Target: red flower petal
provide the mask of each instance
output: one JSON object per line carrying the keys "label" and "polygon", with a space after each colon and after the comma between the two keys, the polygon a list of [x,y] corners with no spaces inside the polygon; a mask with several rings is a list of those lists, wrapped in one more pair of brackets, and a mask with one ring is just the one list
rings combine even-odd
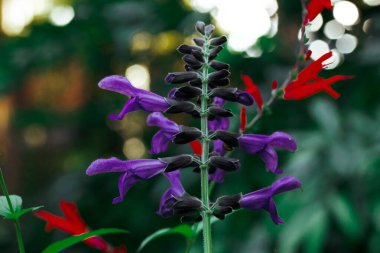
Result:
{"label": "red flower petal", "polygon": [[248,75],[242,75],[242,79],[246,86],[246,91],[251,95],[252,95],[259,109],[262,110],[263,104],[263,100],[260,92],[257,86],[253,81]]}
{"label": "red flower petal", "polygon": [[271,89],[274,90],[276,90],[278,86],[278,84],[277,80],[273,80],[272,83]]}
{"label": "red flower petal", "polygon": [[[35,215],[39,218],[43,219],[47,222],[46,226],[46,230],[49,231],[55,228],[72,235],[77,235],[82,234],[89,231],[88,227],[81,217],[77,207],[75,203],[63,201],[60,201],[59,205],[64,217],[60,217],[53,214],[49,212],[43,210],[35,212]],[[119,248],[115,249],[104,240],[101,237],[95,236],[82,241],[91,247],[102,251],[105,253],[113,252],[116,253],[126,253],[126,249],[124,245]]]}
{"label": "red flower petal", "polygon": [[202,154],[202,145],[199,140],[195,140],[189,143],[194,153],[195,154],[201,156]]}
{"label": "red flower petal", "polygon": [[307,6],[307,15],[304,21],[304,23],[305,25],[313,20],[325,9],[332,9],[332,5],[331,0],[310,0]]}
{"label": "red flower petal", "polygon": [[244,132],[246,128],[247,121],[246,108],[244,107],[241,108],[240,117],[240,128],[241,132]]}

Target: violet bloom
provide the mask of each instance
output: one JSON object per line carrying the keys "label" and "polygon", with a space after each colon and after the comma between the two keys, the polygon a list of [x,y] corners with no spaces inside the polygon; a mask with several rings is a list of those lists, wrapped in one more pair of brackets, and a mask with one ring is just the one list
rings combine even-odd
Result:
{"label": "violet bloom", "polygon": [[169,189],[165,191],[161,198],[159,210],[158,209],[157,214],[163,217],[169,217],[173,215],[173,206],[176,202],[176,198],[183,196],[185,193],[185,191],[181,183],[180,178],[180,172],[178,171],[172,171],[174,172],[164,173],[164,174],[168,179],[171,185]]}
{"label": "violet bloom", "polygon": [[267,169],[272,172],[277,174],[281,174],[282,170],[278,168],[278,157],[276,152],[274,148],[278,148],[293,151],[297,150],[297,145],[295,141],[289,134],[282,132],[276,132],[269,136],[256,134],[243,134],[238,137],[239,147],[248,152],[256,154],[263,160]]}
{"label": "violet bloom", "polygon": [[167,99],[161,96],[151,92],[141,89],[137,88],[132,85],[128,79],[121,76],[114,75],[105,78],[101,80],[98,84],[100,88],[107,90],[113,91],[131,97],[131,98],[124,106],[120,113],[116,115],[109,115],[109,118],[113,120],[121,120],[127,113],[138,110],[143,110],[149,112],[169,112],[173,113],[184,112],[189,112],[194,111],[195,107],[193,103],[182,101],[184,102],[179,102]]}
{"label": "violet bloom", "polygon": [[[227,171],[217,168],[214,172],[209,174],[209,180],[213,181],[217,183],[223,183],[224,181],[224,177]],[[214,140],[213,143],[213,151],[217,153],[222,156],[223,156],[225,152],[223,147],[224,143],[220,140]]]}
{"label": "violet bloom", "polygon": [[178,144],[182,144],[190,142],[202,136],[202,132],[197,128],[181,126],[170,120],[164,116],[159,112],[154,112],[148,116],[147,121],[148,126],[157,126],[161,128],[152,138],[152,143],[151,154],[157,154],[166,151],[168,148],[169,142],[174,142]]}
{"label": "violet bloom", "polygon": [[[208,121],[208,127],[210,131],[223,130],[227,130],[229,127],[229,118],[225,117],[216,117],[215,119],[211,120]],[[216,97],[214,99],[214,104],[219,107],[223,107],[223,106],[225,102],[223,99]]]}
{"label": "violet bloom", "polygon": [[239,202],[240,207],[252,210],[264,209],[268,212],[271,218],[275,224],[281,224],[285,222],[278,215],[274,200],[273,201],[273,196],[278,194],[296,189],[301,187],[301,182],[297,179],[290,176],[286,176],[274,182],[271,186],[261,189],[257,191],[246,194],[242,196]]}
{"label": "violet bloom", "polygon": [[[217,117],[213,120],[209,120],[208,123],[208,127],[210,131],[223,130],[227,130],[229,127],[229,118],[223,117]],[[217,168],[214,172],[209,174],[209,180],[213,181],[217,183],[223,183],[225,174],[226,174],[226,171],[221,169]],[[221,156],[223,156],[225,152],[223,146],[223,142],[219,140],[214,140],[213,143],[213,151],[217,153]],[[225,102],[222,98],[216,97],[215,96],[214,101],[214,103],[218,106],[222,108]]]}
{"label": "violet bloom", "polygon": [[128,191],[133,185],[142,180],[146,180],[164,172],[172,171],[189,166],[193,161],[191,155],[180,155],[180,156],[157,159],[146,159],[130,160],[124,161],[116,158],[100,159],[93,161],[86,171],[86,174],[90,176],[99,174],[110,173],[122,173],[119,179],[118,187],[120,196],[113,199],[113,204],[121,202]]}

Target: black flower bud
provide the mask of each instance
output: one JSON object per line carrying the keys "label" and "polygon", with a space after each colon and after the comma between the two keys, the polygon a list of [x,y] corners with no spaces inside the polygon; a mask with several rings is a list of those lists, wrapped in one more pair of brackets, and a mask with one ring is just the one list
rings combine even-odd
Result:
{"label": "black flower bud", "polygon": [[202,90],[199,88],[191,86],[185,86],[181,87],[173,90],[175,91],[171,92],[170,93],[170,98],[172,98],[176,100],[189,100],[199,96],[202,94]]}
{"label": "black flower bud", "polygon": [[192,50],[191,53],[198,61],[203,62],[204,62],[204,57],[201,51]]}
{"label": "black flower bud", "polygon": [[240,168],[240,163],[238,159],[222,157],[223,156],[214,156],[209,158],[209,166],[213,168],[217,168],[228,171],[235,171]]}
{"label": "black flower bud", "polygon": [[215,29],[215,26],[211,24],[210,24],[206,26],[205,27],[205,35],[209,37],[210,36],[211,36]]}
{"label": "black flower bud", "polygon": [[210,40],[210,45],[213,46],[219,46],[223,44],[227,41],[227,37],[223,35],[224,36],[217,37]]}
{"label": "black flower bud", "polygon": [[203,35],[205,35],[205,23],[201,21],[197,21],[195,27],[196,30]]}
{"label": "black flower bud", "polygon": [[217,88],[213,89],[212,94],[212,96],[219,97],[232,102],[238,102],[244,105],[249,106],[253,104],[254,102],[253,97],[248,93],[247,92],[238,90],[237,88],[230,87],[228,88]]}
{"label": "black flower bud", "polygon": [[172,114],[185,112],[188,113],[196,109],[196,107],[193,103],[185,101],[178,101],[171,99],[166,99],[169,104],[172,105],[164,112],[168,113],[172,113]]}
{"label": "black flower bud", "polygon": [[166,77],[165,76],[165,81],[168,83],[176,84],[183,83],[199,78],[199,77],[198,73],[194,72],[171,72],[173,73],[168,73]]}
{"label": "black flower bud", "polygon": [[220,70],[224,69],[228,70],[230,67],[230,65],[219,61],[214,60],[210,62],[210,66],[216,70]]}
{"label": "black flower bud", "polygon": [[179,144],[185,144],[195,140],[201,137],[202,137],[202,132],[197,128],[193,127],[181,126],[181,132],[175,135],[173,141],[174,143]]}
{"label": "black flower bud", "polygon": [[230,82],[231,81],[227,78],[223,78],[225,79],[209,80],[208,81],[208,85],[211,87],[209,88],[213,88],[221,86],[228,86]]}
{"label": "black flower bud", "polygon": [[192,81],[189,82],[189,83],[191,86],[200,87],[202,86],[202,81],[199,77],[198,79],[196,79]]}
{"label": "black flower bud", "polygon": [[212,81],[213,80],[217,80],[226,78],[230,76],[230,72],[227,70],[224,69],[217,71],[210,74],[209,73],[208,79]]}
{"label": "black flower bud", "polygon": [[185,55],[182,58],[186,64],[190,66],[192,69],[196,69],[196,70],[202,67],[202,63],[196,59],[193,55],[187,55],[189,54]]}
{"label": "black flower bud", "polygon": [[177,48],[177,51],[183,54],[191,54],[192,51],[198,51],[200,52],[201,50],[202,49],[196,46],[192,46],[183,44],[181,45]]}
{"label": "black flower bud", "polygon": [[176,201],[173,206],[173,212],[175,215],[179,215],[190,214],[194,212],[198,212],[198,211],[202,210],[202,201],[199,199],[186,193],[181,196],[177,197],[175,197]]}
{"label": "black flower bud", "polygon": [[165,172],[170,172],[179,169],[184,168],[195,165],[193,158],[193,156],[184,154],[183,155],[173,156],[174,157],[157,158],[161,161],[167,164],[167,166],[165,170]]}
{"label": "black flower bud", "polygon": [[232,117],[233,115],[231,111],[227,109],[222,108],[217,106],[210,106],[209,108],[209,112],[211,116],[224,117]]}
{"label": "black flower bud", "polygon": [[198,46],[200,47],[204,47],[203,46],[205,42],[204,39],[200,38],[193,38],[194,43]]}
{"label": "black flower bud", "polygon": [[242,194],[234,194],[236,195],[225,196],[219,197],[216,202],[215,205],[215,209],[213,213],[216,217],[222,220],[224,219],[226,215],[232,212],[232,211],[240,208],[240,206],[239,202],[242,197]]}
{"label": "black flower bud", "polygon": [[231,133],[227,131],[219,130],[215,132],[215,136],[216,138],[221,140],[230,147],[232,148],[234,147],[238,147],[239,145],[238,137],[241,135],[236,133]]}

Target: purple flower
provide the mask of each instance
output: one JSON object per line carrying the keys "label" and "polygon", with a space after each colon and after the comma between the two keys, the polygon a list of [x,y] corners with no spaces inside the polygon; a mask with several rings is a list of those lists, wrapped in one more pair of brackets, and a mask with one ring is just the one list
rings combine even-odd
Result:
{"label": "purple flower", "polygon": [[148,126],[157,126],[161,128],[153,137],[152,139],[151,152],[153,154],[157,154],[166,151],[168,148],[169,143],[173,140],[174,136],[180,132],[180,127],[174,122],[165,117],[160,113],[156,112],[151,114],[147,117],[147,122]]}
{"label": "purple flower", "polygon": [[173,206],[176,202],[176,197],[182,197],[185,192],[180,180],[180,172],[178,171],[172,171],[174,172],[164,173],[164,174],[168,179],[171,185],[169,189],[165,191],[161,198],[159,210],[158,209],[157,214],[163,217],[169,217],[173,215]]}
{"label": "purple flower", "polygon": [[239,202],[240,207],[248,209],[253,210],[263,209],[267,211],[275,224],[281,224],[285,222],[278,215],[274,200],[273,201],[273,196],[284,192],[300,188],[301,182],[297,179],[290,176],[286,176],[274,182],[271,186],[261,189],[257,191],[246,194],[242,196]]}
{"label": "purple flower", "polygon": [[113,120],[121,120],[127,113],[138,110],[143,110],[149,112],[170,112],[174,113],[183,112],[192,112],[195,108],[194,104],[187,102],[180,102],[169,100],[163,97],[151,92],[141,89],[134,87],[127,78],[120,76],[113,75],[102,79],[99,83],[99,87],[103,89],[113,91],[131,97],[124,106],[120,113],[117,115],[109,115],[109,118]]}
{"label": "purple flower", "polygon": [[[227,171],[217,168],[214,172],[209,174],[209,180],[213,181],[217,183],[223,183],[224,181],[224,177]],[[213,143],[213,151],[218,153],[219,155],[223,156],[225,152],[223,147],[224,143],[220,140],[214,140]]]}
{"label": "purple flower", "polygon": [[190,142],[202,136],[202,133],[196,128],[181,126],[170,120],[164,116],[159,112],[154,112],[148,116],[147,121],[148,126],[157,126],[161,128],[152,138],[152,143],[151,154],[157,154],[166,151],[168,148],[168,144],[172,141],[178,144],[182,144]]}
{"label": "purple flower", "polygon": [[118,187],[119,189],[119,197],[114,198],[113,203],[121,202],[128,191],[133,185],[142,180],[146,180],[166,171],[167,172],[173,171],[180,168],[184,168],[190,166],[193,161],[192,156],[188,155],[180,155],[180,156],[157,159],[143,159],[122,161],[116,158],[100,159],[93,161],[86,171],[86,174],[90,176],[100,174],[117,172],[122,173],[119,179]]}
{"label": "purple flower", "polygon": [[282,132],[276,132],[269,136],[254,134],[244,134],[238,137],[239,146],[247,152],[257,154],[264,162],[266,166],[267,170],[277,174],[281,174],[282,170],[278,168],[278,157],[276,152],[274,148],[287,149],[285,150],[294,151],[298,148],[295,141],[289,134]]}
{"label": "purple flower", "polygon": [[[211,120],[208,121],[208,127],[210,131],[223,130],[227,130],[229,127],[229,118],[225,117],[216,117],[215,119]],[[216,97],[214,99],[214,104],[219,107],[223,107],[225,101],[223,99]]]}

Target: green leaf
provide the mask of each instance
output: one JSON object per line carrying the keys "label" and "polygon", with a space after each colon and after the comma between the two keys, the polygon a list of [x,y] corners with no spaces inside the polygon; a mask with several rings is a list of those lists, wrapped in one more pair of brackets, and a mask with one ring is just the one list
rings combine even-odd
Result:
{"label": "green leaf", "polygon": [[186,239],[187,240],[192,240],[194,239],[196,235],[190,226],[186,224],[182,224],[180,225],[172,228],[168,228],[160,229],[144,239],[137,251],[138,252],[139,252],[148,244],[152,241],[160,237],[168,235],[175,234],[183,235]]}
{"label": "green leaf", "polygon": [[72,236],[63,240],[56,242],[50,245],[41,252],[44,253],[57,253],[69,247],[81,242],[86,239],[93,236],[98,236],[106,234],[119,233],[125,233],[123,234],[129,233],[128,231],[120,229],[110,228],[103,228],[79,235],[75,236]]}
{"label": "green leaf", "polygon": [[362,227],[361,223],[360,216],[357,212],[352,201],[352,200],[341,194],[336,194],[331,196],[329,200],[331,210],[342,232],[344,233],[353,240],[360,240],[362,233]]}
{"label": "green leaf", "polygon": [[[0,196],[0,215],[4,217],[8,217],[7,216],[12,214],[11,210],[8,203],[6,196]],[[22,203],[22,199],[20,196],[16,195],[9,195],[10,200],[14,211],[15,213],[20,211],[21,209]]]}
{"label": "green leaf", "polygon": [[33,207],[20,210],[12,214],[7,215],[4,217],[8,219],[12,219],[17,220],[18,219],[23,215],[29,212],[35,211],[43,207],[44,206],[39,206],[37,207]]}

